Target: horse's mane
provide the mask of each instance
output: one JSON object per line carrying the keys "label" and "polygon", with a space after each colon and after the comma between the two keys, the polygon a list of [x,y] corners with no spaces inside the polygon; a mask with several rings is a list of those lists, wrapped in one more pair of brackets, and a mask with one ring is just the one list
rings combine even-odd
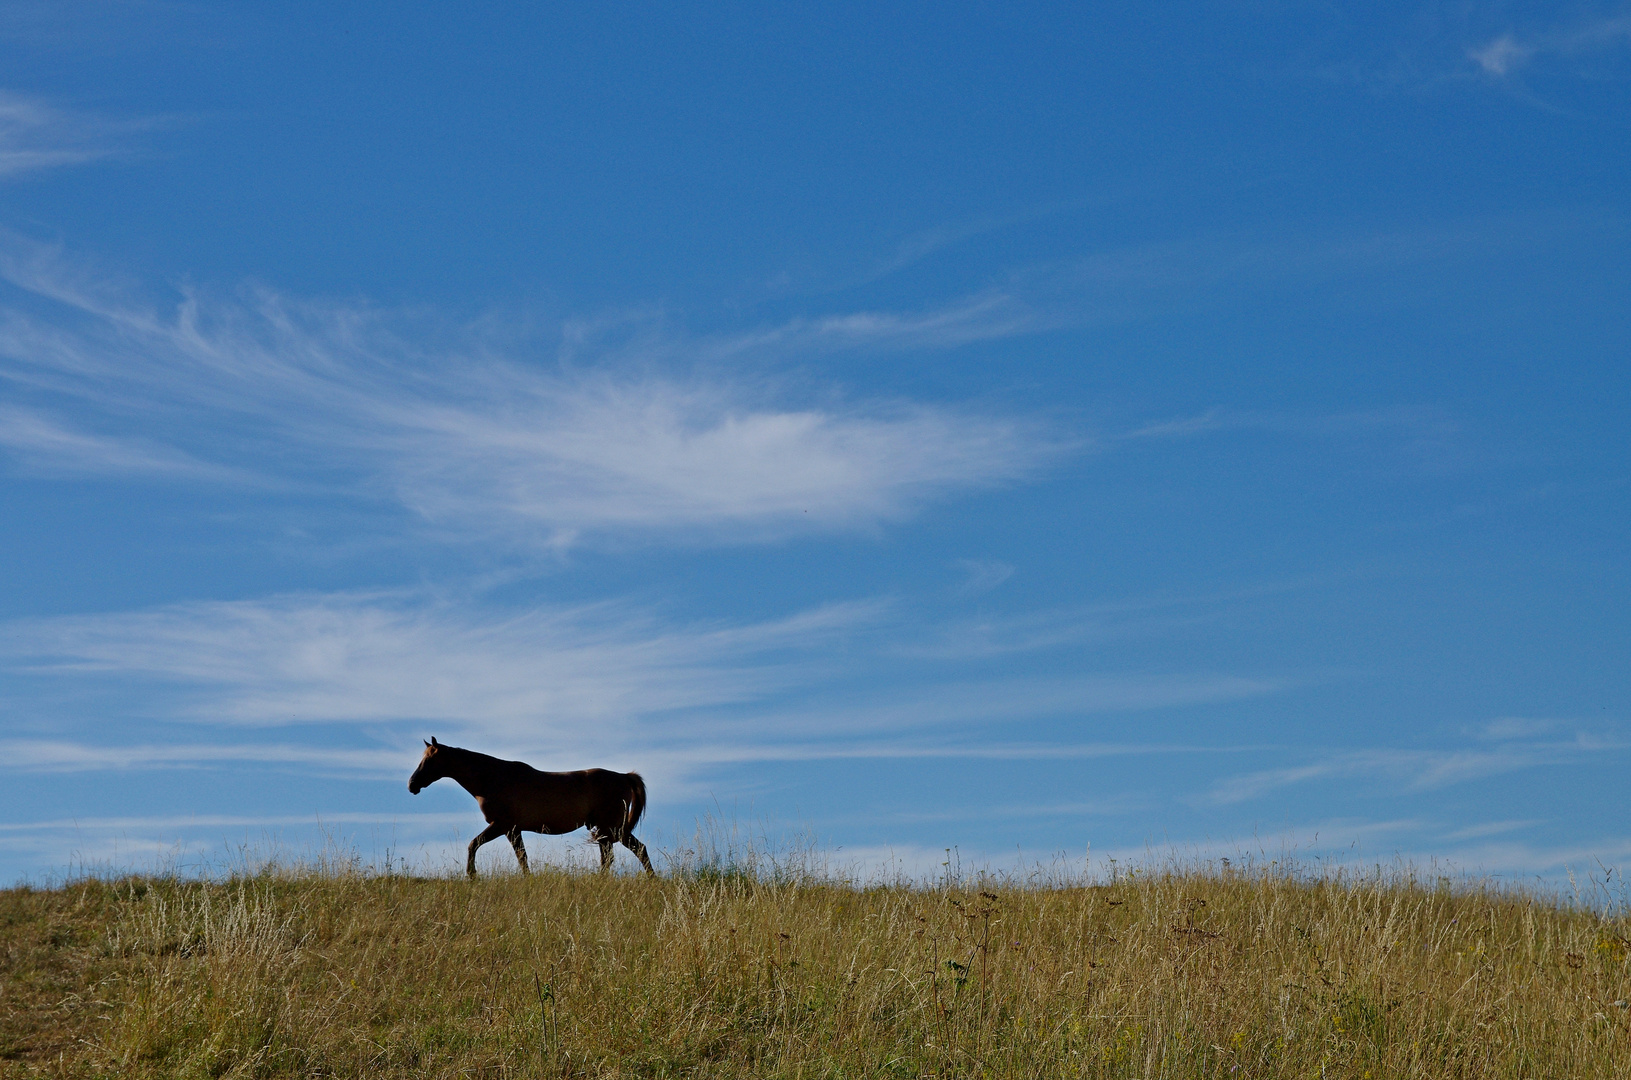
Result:
{"label": "horse's mane", "polygon": [[437,749],[445,752],[449,751],[470,757],[497,761],[501,760],[493,756],[466,748],[437,743]]}
{"label": "horse's mane", "polygon": [[498,758],[498,757],[469,749],[445,744],[437,744],[439,750],[456,752],[467,760],[472,760],[480,762],[487,762],[499,765],[523,765],[529,768],[534,768],[524,762]]}

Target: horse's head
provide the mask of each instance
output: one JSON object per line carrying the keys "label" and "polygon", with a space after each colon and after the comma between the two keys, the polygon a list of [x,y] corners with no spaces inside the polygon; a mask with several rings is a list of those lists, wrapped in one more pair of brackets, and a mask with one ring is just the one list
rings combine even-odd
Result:
{"label": "horse's head", "polygon": [[417,767],[409,779],[408,788],[411,794],[418,794],[420,790],[447,775],[445,770],[446,758],[445,749],[433,737],[425,743],[426,748]]}

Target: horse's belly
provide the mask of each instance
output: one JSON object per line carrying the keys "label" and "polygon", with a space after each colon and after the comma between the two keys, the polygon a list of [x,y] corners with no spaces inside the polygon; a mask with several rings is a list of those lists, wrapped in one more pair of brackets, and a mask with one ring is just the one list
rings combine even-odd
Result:
{"label": "horse's belly", "polygon": [[577,805],[566,805],[540,806],[536,804],[525,808],[521,815],[523,828],[530,831],[553,835],[572,832],[584,826],[587,821],[587,809]]}
{"label": "horse's belly", "polygon": [[491,824],[506,827],[519,826],[522,830],[547,834],[557,834],[570,832],[584,825],[584,818],[571,810],[548,809],[529,804],[526,800],[486,798],[478,800],[484,817]]}

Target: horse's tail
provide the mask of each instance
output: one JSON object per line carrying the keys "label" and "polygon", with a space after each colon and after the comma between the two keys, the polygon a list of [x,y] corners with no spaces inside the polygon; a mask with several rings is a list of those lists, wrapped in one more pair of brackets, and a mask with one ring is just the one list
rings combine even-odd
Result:
{"label": "horse's tail", "polygon": [[626,800],[626,812],[622,830],[624,836],[628,836],[643,815],[646,805],[646,788],[642,777],[637,773],[630,772],[627,776],[629,783],[629,790]]}

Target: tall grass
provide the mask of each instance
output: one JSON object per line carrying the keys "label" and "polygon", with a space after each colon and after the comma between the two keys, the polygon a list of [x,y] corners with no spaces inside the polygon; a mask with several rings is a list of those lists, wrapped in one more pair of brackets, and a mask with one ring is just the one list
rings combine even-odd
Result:
{"label": "tall grass", "polygon": [[583,1076],[856,1077],[1631,1077],[1631,982],[1625,913],[1395,872],[1296,874],[1275,866],[1133,870],[1093,884],[1061,874],[1027,881],[949,875],[932,886],[835,880],[812,847],[770,858],[754,845],[698,838],[657,880],[552,869],[476,881],[368,873],[339,861],[321,871],[287,867],[215,882],[132,878],[2,894],[5,978],[0,994],[0,1075],[175,1077]]}

